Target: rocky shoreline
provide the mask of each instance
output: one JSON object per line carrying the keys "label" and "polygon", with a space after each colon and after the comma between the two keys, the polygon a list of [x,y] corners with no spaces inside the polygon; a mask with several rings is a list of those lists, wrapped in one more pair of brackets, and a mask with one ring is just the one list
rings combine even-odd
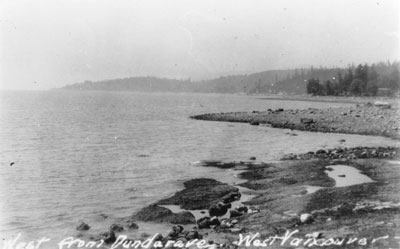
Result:
{"label": "rocky shoreline", "polygon": [[[400,176],[398,159],[400,151],[398,147],[358,147],[354,148],[341,148],[296,155],[276,163],[262,163],[251,160],[243,162],[204,161],[200,167],[214,167],[241,171],[239,176],[246,181],[238,185],[253,191],[255,197],[242,203],[240,206],[232,207],[232,203],[240,199],[241,194],[238,188],[213,179],[199,178],[184,182],[184,189],[167,198],[155,202],[129,217],[120,220],[120,224],[115,224],[107,231],[91,239],[105,239],[109,244],[114,242],[118,234],[131,234],[134,239],[138,221],[174,224],[170,233],[159,235],[156,239],[160,241],[177,240],[185,242],[201,238],[218,247],[227,248],[235,248],[232,242],[238,240],[238,234],[252,234],[259,233],[260,238],[267,238],[273,236],[283,236],[287,231],[296,229],[298,236],[312,235],[316,241],[321,240],[358,237],[366,238],[369,242],[362,248],[397,248],[399,241],[394,237],[400,233]],[[334,167],[344,165],[355,169],[373,180],[368,182],[340,187],[336,186],[337,182],[326,174]],[[170,211],[165,205],[178,205],[182,210],[178,212]],[[372,239],[388,235],[386,239],[372,244]],[[201,211],[204,216],[196,219],[193,210]],[[342,248],[358,248],[356,243],[342,246]],[[278,243],[269,248],[294,248],[291,246],[283,247]],[[89,229],[89,225],[81,223],[80,228]],[[353,178],[342,174],[340,178]],[[334,157],[325,156],[330,154],[339,155]],[[145,239],[151,235],[142,235]]]}
{"label": "rocky shoreline", "polygon": [[275,128],[280,128],[304,131],[319,132],[370,135],[382,136],[396,138],[400,138],[399,129],[400,129],[399,118],[399,108],[393,108],[389,105],[376,105],[369,103],[361,105],[359,104],[351,108],[305,109],[285,110],[283,109],[247,112],[215,113],[206,114],[191,116],[191,118],[199,120],[235,122],[248,123],[254,125],[266,125]]}
{"label": "rocky shoreline", "polygon": [[312,151],[302,154],[288,154],[283,156],[280,160],[296,160],[300,159],[302,160],[321,159],[325,160],[340,159],[345,159],[349,160],[352,159],[373,158],[377,158],[394,159],[399,157],[400,151],[398,147],[389,146],[387,147],[356,147],[352,148],[342,147],[331,149],[326,150],[322,149],[316,151]]}
{"label": "rocky shoreline", "polygon": [[[284,235],[295,229],[297,237],[308,238],[316,247],[335,248],[339,245],[328,242],[346,240],[345,244],[340,244],[341,248],[399,248],[399,240],[396,236],[400,234],[400,178],[399,147],[365,147],[322,149],[302,154],[287,154],[277,163],[268,163],[256,162],[255,156],[246,161],[233,162],[211,161],[204,161],[199,166],[241,171],[238,176],[245,181],[234,186],[213,179],[199,178],[185,181],[183,190],[177,192],[172,196],[159,200],[128,217],[121,219],[118,224],[114,224],[106,231],[90,238],[96,240],[102,239],[109,244],[113,243],[119,234],[130,234],[129,241],[137,238],[138,222],[147,222],[171,224],[171,231],[167,234],[158,234],[154,241],[178,240],[184,243],[198,239],[206,239],[208,244],[220,248],[239,248],[231,242],[238,240],[238,234],[257,234],[261,240]],[[376,135],[399,138],[398,109],[367,104],[350,108],[332,108],[324,110],[311,109],[305,110],[268,110],[263,112],[206,114],[193,116],[194,119],[218,121],[245,122],[255,125],[269,125],[273,127],[310,131]],[[292,244],[270,243],[268,248],[294,248]],[[255,198],[243,199],[242,189],[246,189]],[[90,230],[89,224],[80,224],[76,230]],[[304,245],[299,242],[295,248],[315,248],[310,245]],[[140,238],[150,238],[149,234],[141,234]],[[343,169],[348,171],[335,174],[338,169]],[[383,239],[376,241],[378,237]]]}

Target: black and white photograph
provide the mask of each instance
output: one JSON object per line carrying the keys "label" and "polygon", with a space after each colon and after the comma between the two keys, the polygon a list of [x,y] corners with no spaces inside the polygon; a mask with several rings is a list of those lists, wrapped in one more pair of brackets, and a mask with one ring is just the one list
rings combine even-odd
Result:
{"label": "black and white photograph", "polygon": [[279,249],[334,248],[400,249],[400,1],[394,0],[40,0],[0,0],[0,249],[128,249],[187,249]]}

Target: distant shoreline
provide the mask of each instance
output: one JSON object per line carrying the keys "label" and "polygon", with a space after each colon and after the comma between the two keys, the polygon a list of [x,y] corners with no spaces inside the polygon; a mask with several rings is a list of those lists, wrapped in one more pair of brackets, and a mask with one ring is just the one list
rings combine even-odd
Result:
{"label": "distant shoreline", "polygon": [[252,125],[266,125],[275,128],[280,128],[304,131],[331,133],[336,133],[353,134],[381,136],[400,139],[400,125],[398,119],[400,109],[391,107],[390,105],[379,107],[370,103],[363,105],[358,104],[356,107],[346,108],[308,109],[302,110],[301,109],[289,110],[280,109],[274,110],[269,109],[260,111],[247,112],[213,113],[191,116],[193,119],[209,121],[220,121],[248,123]]}
{"label": "distant shoreline", "polygon": [[259,99],[266,100],[287,100],[294,101],[317,102],[340,103],[345,103],[362,104],[370,102],[372,103],[378,100],[388,102],[393,105],[397,105],[400,99],[393,97],[348,97],[342,96],[344,97],[334,96],[336,97],[330,96],[320,96],[298,95],[269,95],[265,97],[262,95],[253,95],[255,96],[259,96]]}

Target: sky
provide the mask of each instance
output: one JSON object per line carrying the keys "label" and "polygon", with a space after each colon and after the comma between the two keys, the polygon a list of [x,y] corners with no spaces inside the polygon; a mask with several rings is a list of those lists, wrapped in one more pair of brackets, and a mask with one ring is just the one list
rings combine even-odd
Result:
{"label": "sky", "polygon": [[182,79],[207,79],[223,75],[249,73],[277,69],[287,69],[314,66],[346,66],[351,63],[368,63],[399,60],[399,25],[400,1],[356,0],[220,0],[216,1],[204,0],[193,1],[187,0],[92,0],[0,0],[0,89],[45,90],[87,80],[100,80],[138,76],[152,76]]}

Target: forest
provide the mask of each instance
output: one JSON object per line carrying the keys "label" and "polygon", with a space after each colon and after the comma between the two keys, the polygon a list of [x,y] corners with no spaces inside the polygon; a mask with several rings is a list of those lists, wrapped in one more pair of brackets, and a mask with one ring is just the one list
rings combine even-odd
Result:
{"label": "forest", "polygon": [[388,96],[396,94],[400,90],[399,69],[399,62],[392,63],[388,62],[389,63],[381,63],[369,65],[367,64],[360,64],[356,67],[349,66],[345,72],[340,71],[330,79],[322,81],[318,78],[310,78],[307,82],[307,93],[314,95],[341,96],[370,96],[383,95]]}

